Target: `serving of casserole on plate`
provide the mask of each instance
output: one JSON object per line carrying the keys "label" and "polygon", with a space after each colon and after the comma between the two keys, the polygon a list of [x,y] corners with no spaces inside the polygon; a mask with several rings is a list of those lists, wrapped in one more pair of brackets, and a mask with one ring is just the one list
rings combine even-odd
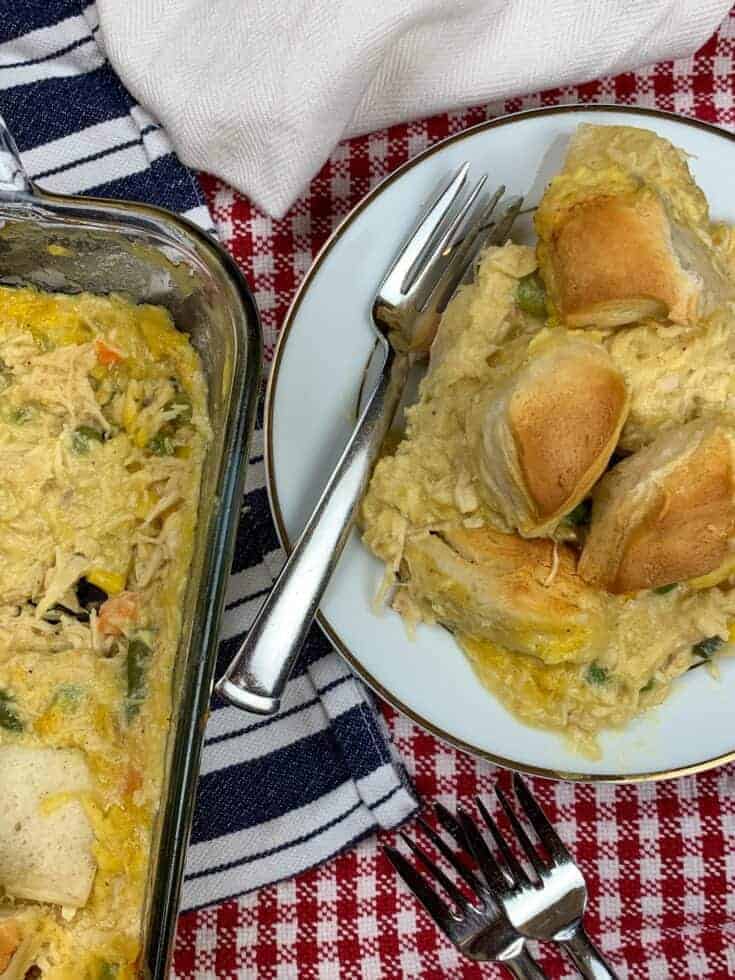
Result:
{"label": "serving of casserole on plate", "polygon": [[[721,180],[733,150],[726,135],[660,114],[615,109],[566,107],[483,124],[428,151],[375,192],[333,237],[293,306],[276,358],[268,403],[269,490],[287,543],[302,523],[317,477],[339,448],[335,418],[313,436],[295,422],[296,406],[308,404],[307,384],[339,412],[349,385],[331,396],[320,387],[321,370],[308,361],[307,344],[319,324],[330,378],[349,371],[354,391],[361,366],[349,368],[340,276],[360,252],[364,265],[388,265],[390,245],[371,237],[397,208],[408,213],[459,160],[498,167],[491,177],[526,195],[530,213],[504,248],[488,250],[443,317],[416,400],[406,413],[406,427],[377,466],[360,517],[362,540],[384,566],[382,574],[355,534],[322,606],[323,624],[343,652],[383,695],[439,735],[516,768],[594,778],[646,778],[713,764],[733,749],[729,719],[730,629],[735,617],[730,540],[734,529],[732,359],[733,277],[732,240]],[[327,294],[340,328],[323,325]],[[380,581],[379,602],[397,611],[375,615],[375,590]]]}
{"label": "serving of casserole on plate", "polygon": [[684,154],[647,129],[585,124],[574,134],[561,174],[552,180],[535,214],[538,248],[510,244],[484,253],[473,281],[454,297],[439,327],[417,404],[409,408],[406,437],[376,467],[362,511],[365,543],[387,564],[384,590],[409,624],[440,621],[454,632],[482,681],[524,721],[563,731],[581,750],[596,751],[595,735],[605,726],[625,724],[636,713],[662,701],[675,677],[711,656],[727,640],[735,612],[733,533],[735,529],[735,440],[731,334],[735,324],[731,229],[711,224],[705,199],[691,178]]}

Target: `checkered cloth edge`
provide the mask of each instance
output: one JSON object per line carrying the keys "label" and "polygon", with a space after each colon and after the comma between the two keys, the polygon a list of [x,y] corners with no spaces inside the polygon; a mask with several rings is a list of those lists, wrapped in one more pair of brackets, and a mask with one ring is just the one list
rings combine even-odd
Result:
{"label": "checkered cloth edge", "polygon": [[[214,700],[206,733],[197,806],[182,896],[184,909],[201,906],[294,874],[327,859],[380,827],[393,827],[415,811],[416,801],[369,695],[315,627],[283,700],[283,710],[277,718],[260,719]],[[0,110],[14,135],[29,175],[46,189],[62,193],[85,193],[154,203],[179,212],[214,233],[210,215],[197,180],[178,161],[162,128],[127,94],[107,62],[100,44],[95,6],[67,0],[0,1]],[[269,514],[264,484],[261,421],[254,440],[234,562],[227,592],[219,670],[223,670],[242,639],[260,602],[271,586],[283,559]]]}

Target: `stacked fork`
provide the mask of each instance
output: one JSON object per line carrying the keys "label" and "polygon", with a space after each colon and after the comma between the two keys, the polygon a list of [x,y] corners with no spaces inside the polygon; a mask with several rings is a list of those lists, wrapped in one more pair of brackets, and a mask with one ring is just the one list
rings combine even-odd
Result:
{"label": "stacked fork", "polygon": [[[588,894],[582,873],[520,776],[514,773],[513,782],[516,796],[543,849],[543,854],[532,841],[505,794],[496,786],[496,793],[517,841],[536,872],[529,876],[481,799],[476,804],[497,848],[497,857],[491,850],[476,823],[466,811],[458,810],[457,819],[441,804],[434,805],[438,821],[464,853],[457,853],[421,817],[418,822],[438,852],[452,867],[471,892],[471,900],[419,845],[404,834],[400,835],[429,874],[441,886],[453,904],[451,908],[403,855],[388,845],[384,849],[393,866],[442,931],[464,955],[479,961],[496,961],[521,980],[538,980],[545,976],[526,949],[526,938],[559,943],[573,960],[582,976],[591,980],[616,980],[616,975],[584,930],[583,919]],[[473,857],[477,870],[468,865],[466,855]]]}

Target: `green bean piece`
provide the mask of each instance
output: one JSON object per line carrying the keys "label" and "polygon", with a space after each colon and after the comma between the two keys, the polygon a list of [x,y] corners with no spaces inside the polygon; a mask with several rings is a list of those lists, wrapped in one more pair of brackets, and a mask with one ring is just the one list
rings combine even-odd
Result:
{"label": "green bean piece", "polygon": [[516,299],[519,307],[525,312],[535,316],[545,318],[547,315],[545,287],[538,273],[535,272],[521,278],[518,283]]}
{"label": "green bean piece", "polygon": [[98,430],[90,426],[83,425],[76,428],[72,433],[71,440],[72,450],[79,455],[84,455],[88,453],[93,442],[102,443],[103,439],[103,434]]}
{"label": "green bean piece", "polygon": [[106,960],[99,960],[93,968],[87,970],[87,980],[116,980],[119,974],[119,966]]}
{"label": "green bean piece", "polygon": [[715,652],[726,642],[720,637],[715,635],[704,639],[693,645],[692,652],[705,660],[710,659]]}
{"label": "green bean piece", "polygon": [[126,719],[130,723],[139,712],[141,705],[145,698],[147,683],[147,675],[151,654],[151,647],[141,637],[132,637],[128,642],[126,661],[126,676],[127,684],[126,707]]}
{"label": "green bean piece", "polygon": [[588,524],[590,520],[592,508],[592,500],[588,498],[579,503],[565,518],[566,522],[574,526],[578,526]]}
{"label": "green bean piece", "polygon": [[0,689],[0,727],[12,732],[21,733],[24,729],[24,725],[17,712],[15,705],[15,698],[4,689]]}
{"label": "green bean piece", "polygon": [[148,447],[155,455],[163,457],[166,456],[173,456],[175,453],[175,446],[170,435],[164,431],[160,431],[148,441]]}
{"label": "green bean piece", "polygon": [[36,413],[32,406],[25,405],[14,409],[10,413],[10,421],[14,424],[23,425],[30,421],[35,417]]}
{"label": "green bean piece", "polygon": [[657,587],[652,590],[655,594],[662,595],[669,593],[677,587],[678,583],[675,582],[670,584],[658,587]]}
{"label": "green bean piece", "polygon": [[58,687],[54,696],[53,703],[59,706],[64,713],[74,713],[78,707],[82,699],[84,693],[84,689],[81,685],[72,683],[65,683]]}
{"label": "green bean piece", "polygon": [[588,668],[585,676],[588,683],[599,685],[605,684],[608,679],[608,671],[607,669],[596,664],[591,664]]}
{"label": "green bean piece", "polygon": [[181,424],[191,421],[192,415],[192,405],[190,400],[184,393],[179,391],[173,397],[166,406],[167,411],[175,410],[177,414],[173,424]]}

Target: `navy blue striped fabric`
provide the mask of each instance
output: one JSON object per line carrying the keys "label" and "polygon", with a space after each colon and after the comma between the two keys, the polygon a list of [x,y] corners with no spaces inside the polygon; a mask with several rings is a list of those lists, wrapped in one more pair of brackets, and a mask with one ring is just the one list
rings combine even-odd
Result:
{"label": "navy blue striped fabric", "polygon": [[[199,187],[193,192],[191,175],[182,166],[172,153],[153,161],[148,169],[141,172],[123,176],[111,181],[93,185],[88,192],[96,196],[125,199],[146,203],[161,203],[161,197],[165,198],[165,207],[183,213],[193,206],[194,202],[201,200]],[[159,192],[161,188],[165,188],[165,194]]]}
{"label": "navy blue striped fabric", "polygon": [[[203,766],[183,896],[185,908],[203,906],[291,875],[319,863],[380,827],[393,827],[415,812],[416,802],[370,697],[315,626],[287,689],[280,716],[257,719],[214,699],[203,754]],[[0,110],[16,139],[27,171],[41,186],[60,193],[87,193],[151,203],[179,211],[214,232],[198,182],[175,156],[163,130],[126,91],[105,59],[95,6],[75,0],[0,0]],[[228,664],[280,569],[283,557],[269,511],[263,472],[261,405],[255,435],[224,620],[218,671]]]}
{"label": "navy blue striped fabric", "polygon": [[[336,750],[335,742],[329,730],[323,730],[275,753],[234,765],[223,771],[202,776],[199,791],[200,807],[192,834],[192,842],[196,843],[212,836],[220,836],[274,818],[319,798],[340,786],[349,776],[344,760]],[[242,794],[243,786],[251,787],[257,799],[244,816],[229,804],[232,797]]]}
{"label": "navy blue striped fabric", "polygon": [[[98,69],[85,75],[46,80],[42,83],[33,83],[20,86],[3,101],[3,113],[21,152],[124,114],[135,104],[107,64]],[[39,120],[43,120],[43,127],[39,128]]]}
{"label": "navy blue striped fabric", "polygon": [[80,13],[81,4],[72,0],[24,0],[20,2],[4,1],[0,6],[0,43],[23,36],[35,30],[57,22],[66,17]]}
{"label": "navy blue striped fabric", "polygon": [[250,513],[259,527],[260,533],[257,537],[251,533],[248,522],[242,522],[238,529],[233,567],[233,572],[239,572],[263,560],[265,554],[275,551],[279,547],[278,539],[274,525],[268,518],[269,505],[265,488],[255,488],[248,495],[246,503]]}

